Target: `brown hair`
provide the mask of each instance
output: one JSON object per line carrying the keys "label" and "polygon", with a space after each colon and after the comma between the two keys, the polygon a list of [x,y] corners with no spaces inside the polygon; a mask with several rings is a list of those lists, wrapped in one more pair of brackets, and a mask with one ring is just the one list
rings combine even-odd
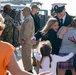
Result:
{"label": "brown hair", "polygon": [[46,34],[47,33],[50,28],[51,30],[51,27],[55,24],[53,23],[57,22],[57,19],[55,18],[50,18],[47,22],[43,29],[41,31],[42,34]]}
{"label": "brown hair", "polygon": [[34,9],[32,8],[39,9],[37,5],[35,3],[34,6],[33,4],[31,8]]}
{"label": "brown hair", "polygon": [[76,17],[74,18],[73,19],[73,20],[69,26],[67,27],[71,27],[76,28]]}
{"label": "brown hair", "polygon": [[42,68],[41,65],[43,58],[43,57],[48,56],[50,59],[50,65],[49,65],[51,68],[52,57],[51,59],[50,52],[52,52],[52,46],[50,42],[51,41],[46,40],[48,41],[44,41],[40,42],[38,47],[39,49],[37,50],[39,50],[41,55],[42,55],[41,61],[39,63],[39,67]]}

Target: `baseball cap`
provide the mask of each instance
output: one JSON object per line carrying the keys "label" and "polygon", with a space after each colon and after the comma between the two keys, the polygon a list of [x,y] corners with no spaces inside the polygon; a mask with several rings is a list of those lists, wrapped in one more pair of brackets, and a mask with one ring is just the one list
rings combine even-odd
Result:
{"label": "baseball cap", "polygon": [[55,11],[55,13],[59,13],[62,12],[66,4],[67,5],[66,3],[53,3],[52,6]]}

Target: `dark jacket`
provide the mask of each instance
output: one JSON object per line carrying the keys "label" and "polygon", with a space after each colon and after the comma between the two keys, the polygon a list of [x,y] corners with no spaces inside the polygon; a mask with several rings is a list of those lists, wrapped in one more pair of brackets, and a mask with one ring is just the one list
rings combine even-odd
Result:
{"label": "dark jacket", "polygon": [[60,24],[60,21],[56,15],[55,18],[57,18],[59,24],[59,28],[62,26],[68,26],[70,23],[71,25],[71,23],[73,19],[72,15],[71,17],[66,11],[66,17],[63,25]]}
{"label": "dark jacket", "polygon": [[34,20],[35,30],[35,34],[40,28],[40,19],[38,15],[37,14],[33,15],[32,14],[31,12],[31,16],[32,16]]}
{"label": "dark jacket", "polygon": [[[60,47],[61,44],[61,39],[57,38],[56,32],[55,32],[52,29],[51,30],[49,30],[47,34],[48,34],[48,37],[47,37],[52,44],[53,47],[53,51],[52,51],[53,54],[59,54],[57,53],[59,50],[58,49]],[[57,16],[54,17],[57,18],[59,24],[59,29],[61,26],[68,26],[69,24],[71,24],[72,20],[73,20],[72,16],[69,15],[66,11],[66,18],[65,18],[65,21],[63,25],[61,25],[59,20]],[[40,37],[42,37],[41,33],[40,33],[40,30],[34,35],[36,38],[37,41]],[[56,48],[57,50],[55,50]],[[49,34],[48,33],[49,33]],[[55,47],[55,48],[54,47]]]}
{"label": "dark jacket", "polygon": [[42,42],[44,40],[49,40],[51,42],[52,46],[52,54],[58,54],[59,53],[59,49],[61,44],[61,39],[57,38],[56,32],[54,30],[50,29],[45,35],[42,35],[40,31],[39,34],[35,34],[35,36],[37,41],[40,37]]}

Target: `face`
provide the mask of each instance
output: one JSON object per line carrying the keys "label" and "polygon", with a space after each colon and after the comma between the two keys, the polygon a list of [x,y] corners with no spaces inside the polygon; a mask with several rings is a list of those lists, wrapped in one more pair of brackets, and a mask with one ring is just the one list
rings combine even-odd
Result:
{"label": "face", "polygon": [[12,10],[10,7],[9,9],[7,9],[8,14],[11,14]]}
{"label": "face", "polygon": [[23,16],[27,16],[27,14],[28,12],[23,10]]}
{"label": "face", "polygon": [[65,13],[65,10],[61,11],[63,12],[57,13],[57,17],[60,19],[64,17]]}
{"label": "face", "polygon": [[37,8],[33,8],[32,12],[33,11],[36,15],[38,11],[38,9]]}
{"label": "face", "polygon": [[55,22],[54,25],[53,24],[51,28],[56,32],[57,32],[59,27],[58,22]]}

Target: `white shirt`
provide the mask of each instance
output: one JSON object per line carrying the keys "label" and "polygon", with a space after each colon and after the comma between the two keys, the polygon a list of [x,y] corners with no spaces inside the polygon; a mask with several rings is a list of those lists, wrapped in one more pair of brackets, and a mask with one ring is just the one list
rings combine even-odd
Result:
{"label": "white shirt", "polygon": [[66,13],[62,19],[63,19],[63,24],[64,24],[66,16]]}
{"label": "white shirt", "polygon": [[[41,64],[42,70],[40,67],[39,72],[40,73],[45,71],[49,71],[54,75],[56,75],[56,72],[57,62],[63,61],[64,62],[68,60],[75,55],[71,52],[71,54],[70,52],[67,56],[61,57],[63,56],[59,56],[54,54],[55,55],[50,54],[51,58],[52,56],[51,68],[50,68],[49,64],[50,66],[50,60],[48,56],[44,57]],[[40,61],[42,57],[42,56],[38,54],[37,50],[34,50],[34,56],[36,59],[36,60]]]}

